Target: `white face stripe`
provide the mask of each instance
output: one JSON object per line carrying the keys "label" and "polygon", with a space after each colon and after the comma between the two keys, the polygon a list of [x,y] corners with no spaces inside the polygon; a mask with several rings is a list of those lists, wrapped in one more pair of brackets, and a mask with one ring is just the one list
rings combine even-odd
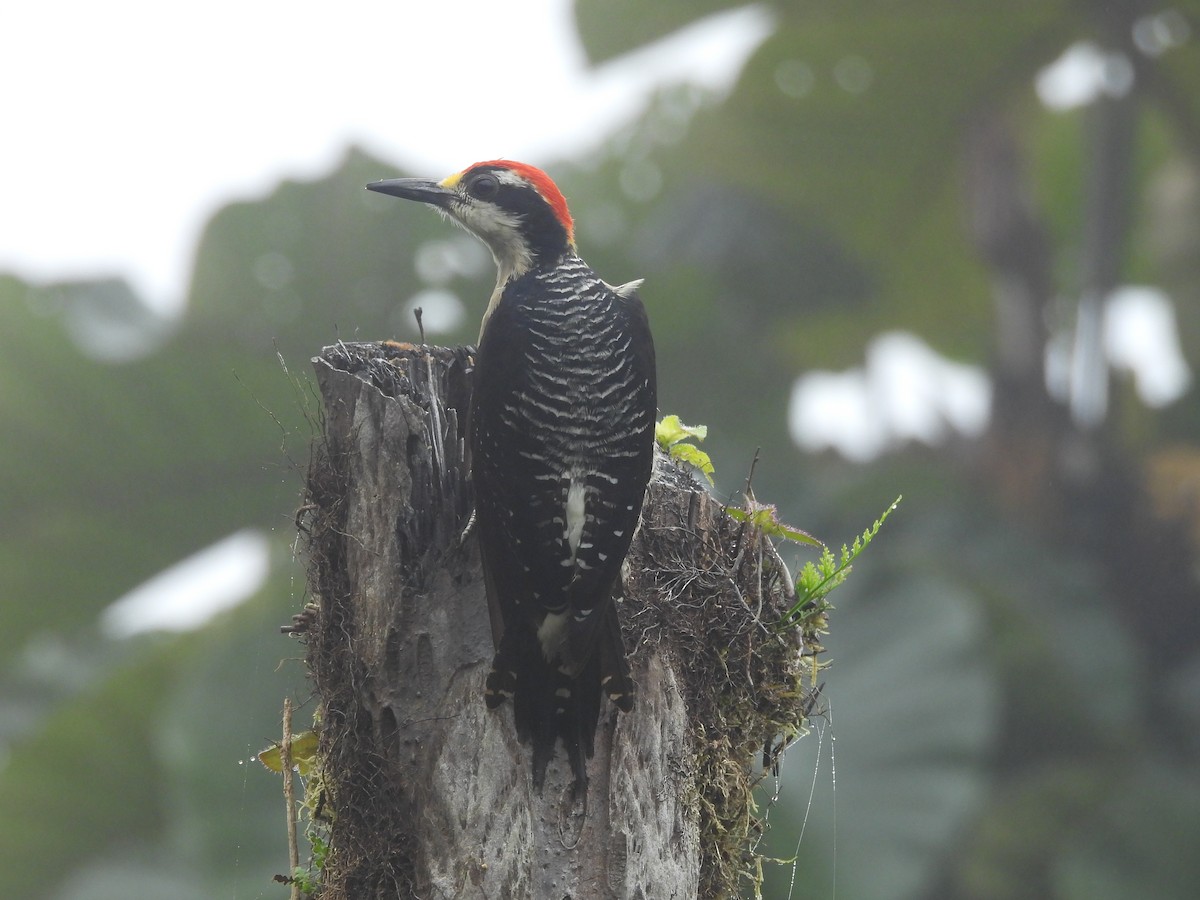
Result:
{"label": "white face stripe", "polygon": [[530,182],[516,171],[509,169],[500,168],[491,171],[500,183],[516,186],[522,186],[527,187],[531,186]]}
{"label": "white face stripe", "polygon": [[455,204],[449,211],[449,216],[458,224],[484,241],[491,251],[497,267],[497,278],[495,286],[482,320],[479,337],[481,341],[490,317],[500,299],[508,281],[523,274],[531,267],[533,258],[531,249],[522,238],[517,227],[519,221],[518,217],[501,209],[493,204],[476,202],[471,206]]}
{"label": "white face stripe", "polygon": [[[479,337],[481,341],[491,314],[499,301],[507,282],[527,271],[532,265],[533,253],[521,236],[519,228],[521,221],[520,217],[502,209],[495,204],[472,199],[468,201],[452,203],[445,212],[454,222],[479,238],[489,247],[497,267],[496,284],[483,317]],[[528,181],[514,172],[501,169],[492,173],[503,184],[529,186]],[[461,172],[441,182],[442,186],[462,192]]]}
{"label": "white face stripe", "polygon": [[527,269],[532,259],[532,253],[519,235],[520,217],[502,209],[494,204],[475,200],[470,203],[452,203],[448,211],[450,216],[465,228],[475,234],[490,247],[499,268]]}

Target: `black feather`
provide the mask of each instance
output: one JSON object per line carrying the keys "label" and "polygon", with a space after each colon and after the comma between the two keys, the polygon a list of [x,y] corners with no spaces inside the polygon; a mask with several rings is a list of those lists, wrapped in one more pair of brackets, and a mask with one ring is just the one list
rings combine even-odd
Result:
{"label": "black feather", "polygon": [[[623,711],[632,708],[634,690],[626,662],[614,594],[620,593],[620,570],[637,524],[652,464],[656,399],[653,346],[643,306],[633,291],[617,293],[571,253],[509,281],[489,319],[477,351],[470,431],[476,518],[497,652],[487,684],[487,705],[496,707],[511,695],[519,738],[532,745],[534,782],[540,785],[558,742],[562,742],[576,778],[577,790],[586,790],[586,767],[605,694]],[[538,631],[560,635],[544,645]]]}

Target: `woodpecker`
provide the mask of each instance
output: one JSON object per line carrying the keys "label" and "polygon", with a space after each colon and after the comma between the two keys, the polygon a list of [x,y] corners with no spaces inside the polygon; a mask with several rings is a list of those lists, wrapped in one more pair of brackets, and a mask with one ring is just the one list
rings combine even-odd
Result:
{"label": "woodpecker", "polygon": [[654,345],[636,281],[614,287],[604,281],[577,255],[572,218],[562,193],[544,172],[527,164],[495,159],[473,165],[440,181],[406,178],[375,182],[368,189],[429,205],[482,240],[490,248],[497,267],[496,283],[483,317],[476,356],[469,427],[475,518],[496,653],[485,687],[486,706],[495,709],[511,697],[518,738],[532,747],[532,780],[539,789],[560,739],[567,753],[578,792],[587,793],[585,758],[593,755],[594,737],[604,694],[621,711],[633,709],[634,689],[624,653],[616,600],[621,591],[621,569],[637,526],[652,466],[657,399]]}

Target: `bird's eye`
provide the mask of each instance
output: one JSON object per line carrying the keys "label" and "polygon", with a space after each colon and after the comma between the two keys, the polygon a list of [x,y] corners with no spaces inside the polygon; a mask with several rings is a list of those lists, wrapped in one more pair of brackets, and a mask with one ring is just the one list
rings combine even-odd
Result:
{"label": "bird's eye", "polygon": [[490,173],[480,173],[467,182],[467,192],[474,198],[485,201],[494,199],[499,191],[500,184],[496,176]]}

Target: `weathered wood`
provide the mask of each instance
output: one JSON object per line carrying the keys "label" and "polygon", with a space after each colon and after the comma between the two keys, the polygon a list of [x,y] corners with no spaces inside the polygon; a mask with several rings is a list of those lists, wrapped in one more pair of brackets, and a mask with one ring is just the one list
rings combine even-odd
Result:
{"label": "weathered wood", "polygon": [[[528,750],[516,741],[510,705],[491,713],[482,702],[483,682],[493,650],[475,539],[460,540],[471,510],[463,434],[470,392],[470,350],[391,344],[337,344],[314,360],[324,409],[323,440],[316,445],[308,485],[310,584],[321,611],[308,635],[310,667],[320,703],[322,787],[335,816],[321,898],[430,897],[549,898],[679,898],[722,895],[738,879],[747,834],[714,842],[714,817],[736,818],[749,828],[748,800],[755,756],[788,722],[728,725],[721,711],[730,666],[745,666],[756,694],[744,704],[792,708],[800,675],[800,646],[794,634],[779,636],[764,625],[787,599],[787,575],[767,542],[733,522],[687,477],[661,458],[629,559],[622,617],[638,692],[635,710],[623,716],[608,706],[598,729],[586,803],[574,801],[570,769],[560,749],[540,794],[532,786]],[[697,733],[735,759],[724,767],[739,776],[715,784],[711,762],[695,745]],[[756,668],[773,653],[778,671],[765,676]]]}

